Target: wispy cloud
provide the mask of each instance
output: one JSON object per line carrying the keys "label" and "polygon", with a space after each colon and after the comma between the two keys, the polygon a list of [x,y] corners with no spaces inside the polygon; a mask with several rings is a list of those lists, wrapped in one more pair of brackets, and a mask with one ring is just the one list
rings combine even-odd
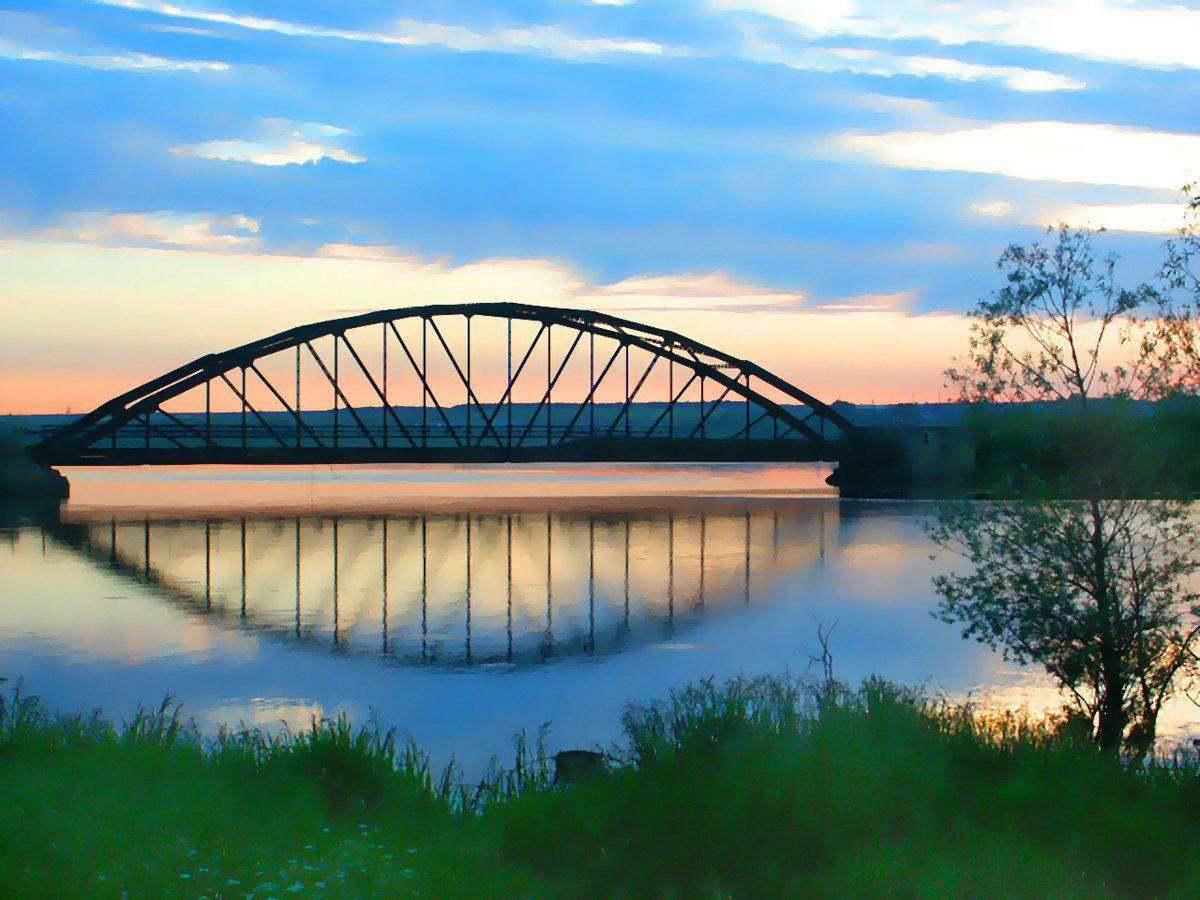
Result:
{"label": "wispy cloud", "polygon": [[405,47],[438,46],[462,52],[532,53],[570,59],[593,57],[609,54],[663,54],[667,48],[654,41],[629,38],[580,36],[554,25],[537,25],[481,31],[460,25],[436,23],[411,19],[398,19],[387,29],[336,28],[268,17],[244,15],[150,0],[95,0],[103,4],[175,18],[223,25],[299,38],[327,39]]}
{"label": "wispy cloud", "polygon": [[328,125],[279,119],[267,119],[262,122],[259,134],[252,138],[221,139],[172,147],[171,152],[177,155],[224,161],[245,162],[267,166],[302,165],[328,159],[341,163],[356,164],[365,162],[366,158],[341,147],[334,141],[350,133],[345,129]]}
{"label": "wispy cloud", "polygon": [[95,41],[76,29],[55,24],[42,16],[26,13],[0,11],[0,58],[19,61],[51,63],[84,67],[95,70],[169,73],[176,72],[202,73],[228,71],[229,63],[217,60],[178,59],[96,45]]}
{"label": "wispy cloud", "polygon": [[900,292],[862,294],[830,300],[814,305],[813,309],[829,312],[897,312],[903,310],[912,304],[916,295],[910,291],[898,291]]}
{"label": "wispy cloud", "polygon": [[[397,251],[407,261],[203,252],[193,249],[117,249],[79,242],[37,243],[26,240],[0,240],[0,298],[0,333],[19,335],[23,362],[6,353],[0,360],[0,409],[41,413],[68,405],[85,408],[185,359],[303,323],[341,314],[347,296],[360,308],[382,308],[430,303],[517,298],[535,304],[575,306],[595,291],[571,265],[540,258],[482,258],[457,265],[425,261]],[[904,400],[936,395],[950,350],[966,341],[966,321],[954,316],[911,316],[895,308],[901,295],[861,294],[827,302],[826,309],[784,308],[743,316],[730,309],[692,312],[679,308],[634,314],[637,320],[679,330],[695,339],[748,358],[830,400],[840,397],[862,401]],[[107,285],[104,303],[79,302],[99,283]],[[87,336],[86,344],[63,346],[66,322],[71,333]],[[120,341],[113,341],[113,322],[120,320]],[[97,354],[107,354],[108,364],[97,366]],[[495,359],[502,359],[503,347],[494,345]],[[682,275],[685,285],[696,277]]]}
{"label": "wispy cloud", "polygon": [[193,249],[207,252],[252,251],[260,247],[259,220],[243,215],[217,215],[205,213],[181,213],[173,211],[115,213],[79,212],[65,215],[58,225],[32,234],[34,238],[41,240],[77,242],[119,247],[156,247]]}
{"label": "wispy cloud", "polygon": [[661,275],[640,275],[588,289],[577,299],[583,303],[607,309],[685,309],[689,310],[781,308],[795,306],[803,301],[804,295],[798,292],[780,290],[737,281],[726,272],[718,271],[710,273],[684,273]]}
{"label": "wispy cloud", "polygon": [[985,173],[1029,180],[1176,190],[1193,178],[1200,167],[1200,135],[1105,125],[1050,121],[972,124],[945,132],[903,131],[873,134],[848,132],[834,141],[837,150],[856,154],[881,164],[900,168]]}
{"label": "wispy cloud", "polygon": [[193,26],[157,23],[143,25],[145,30],[168,34],[177,34],[212,38],[219,36],[217,31],[207,28]]}
{"label": "wispy cloud", "polygon": [[0,38],[0,58],[28,61],[47,62],[78,66],[99,70],[116,70],[144,72],[223,72],[230,68],[226,62],[216,61],[171,59],[148,54],[124,52],[93,54],[72,53],[55,50],[46,50],[27,47]]}
{"label": "wispy cloud", "polygon": [[426,262],[417,255],[389,245],[367,245],[339,242],[320,245],[315,252],[315,257],[354,260],[364,260],[376,262],[398,262],[408,264],[419,264],[429,267],[436,267],[439,262]]}
{"label": "wispy cloud", "polygon": [[948,46],[977,42],[1027,47],[1079,57],[1151,67],[1200,68],[1197,42],[1200,38],[1200,9],[1177,4],[1126,2],[1122,0],[1074,0],[1050,4],[1040,0],[1017,0],[1002,5],[994,0],[899,0],[884,4],[866,0],[838,0],[820,4],[794,0],[709,0],[714,8],[758,13],[798,25],[811,37],[846,35],[886,40],[929,39]]}
{"label": "wispy cloud", "polygon": [[996,200],[992,201],[971,203],[969,210],[985,217],[1001,219],[1011,216],[1015,211],[1016,207],[1012,202],[1005,200]]}
{"label": "wispy cloud", "polygon": [[792,45],[765,37],[758,28],[746,27],[743,31],[743,54],[754,61],[781,64],[795,69],[825,72],[846,72],[881,77],[908,76],[970,82],[997,81],[1014,90],[1024,92],[1046,92],[1080,90],[1087,86],[1084,82],[1061,74],[1043,70],[1008,66],[980,64],[942,56],[904,54],[869,48],[814,45],[805,41]]}
{"label": "wispy cloud", "polygon": [[[646,274],[633,276],[605,284],[590,283],[575,269],[549,259],[523,258],[491,258],[455,266],[448,258],[426,259],[408,250],[390,245],[340,242],[321,245],[313,253],[314,257],[379,264],[393,270],[428,277],[443,277],[473,285],[485,279],[502,275],[507,291],[503,296],[520,296],[519,283],[533,284],[535,292],[547,300],[546,285],[553,284],[559,292],[550,305],[582,306],[612,311],[654,310],[659,311],[747,311],[773,309],[783,311],[799,308],[806,298],[802,292],[768,287],[735,279],[726,272]],[[496,291],[479,288],[480,296],[492,296]]]}
{"label": "wispy cloud", "polygon": [[1039,217],[1038,224],[1049,226],[1065,224],[1075,227],[1096,228],[1118,231],[1165,234],[1177,233],[1185,224],[1185,207],[1179,203],[1137,203],[1133,204],[1077,204],[1049,211]]}
{"label": "wispy cloud", "polygon": [[487,257],[455,265],[448,257],[427,258],[406,248],[385,244],[358,244],[346,242],[320,244],[308,257],[371,274],[365,278],[391,284],[399,294],[418,298],[425,291],[424,302],[523,298],[529,302],[571,306],[571,299],[587,283],[573,268],[551,259],[532,257]]}

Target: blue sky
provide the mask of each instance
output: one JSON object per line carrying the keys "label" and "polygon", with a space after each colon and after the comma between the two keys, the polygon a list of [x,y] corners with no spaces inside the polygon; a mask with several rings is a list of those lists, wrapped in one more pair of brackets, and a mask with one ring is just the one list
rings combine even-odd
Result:
{"label": "blue sky", "polygon": [[[374,264],[377,278],[481,274],[461,289],[509,296],[558,290],[564,302],[651,310],[722,310],[728,329],[766,309],[827,316],[883,311],[908,318],[960,313],[997,284],[993,261],[1005,242],[1034,240],[1044,224],[1060,220],[1110,227],[1106,245],[1126,256],[1130,278],[1150,275],[1162,241],[1182,217],[1181,184],[1200,174],[1200,8],[1098,0],[992,3],[730,0],[359,3],[218,0],[45,2],[0,10],[0,241],[8,275],[0,275],[0,321],[33,350],[0,356],[0,373],[36,377],[35,351],[50,352],[50,336],[111,287],[111,314],[168,318],[171,285],[201,257],[213,292],[235,265],[243,278],[267,280],[279,258]],[[231,325],[225,344],[267,332],[266,322]],[[140,251],[144,282],[111,285]],[[277,311],[282,326],[322,310],[318,303]],[[141,346],[114,336],[115,358]]]}

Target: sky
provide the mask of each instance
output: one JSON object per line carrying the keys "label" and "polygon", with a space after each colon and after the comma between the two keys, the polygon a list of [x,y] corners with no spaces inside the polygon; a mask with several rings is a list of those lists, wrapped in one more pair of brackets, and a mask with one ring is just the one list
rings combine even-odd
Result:
{"label": "sky", "polygon": [[822,0],[566,0],[309,3],[236,0],[46,0],[0,9],[0,412],[80,412],[179,363],[302,323],[369,309],[426,303],[501,299],[605,310],[675,330],[766,366],[827,401],[888,402],[945,398],[942,371],[965,346],[967,309],[1001,284],[994,260],[1007,243],[1036,241],[1049,223],[1104,226],[1103,249],[1120,253],[1126,281],[1152,276],[1165,239],[1183,222],[1182,184],[1200,176],[1200,6],[1116,0],[976,2]]}

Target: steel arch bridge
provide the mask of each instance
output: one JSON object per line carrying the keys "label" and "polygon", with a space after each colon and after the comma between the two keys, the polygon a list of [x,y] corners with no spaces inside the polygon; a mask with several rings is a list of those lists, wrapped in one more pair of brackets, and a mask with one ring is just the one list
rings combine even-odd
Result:
{"label": "steel arch bridge", "polygon": [[46,465],[243,464],[434,462],[835,459],[835,444],[854,427],[832,407],[764,368],[678,334],[603,313],[506,302],[487,302],[388,309],[305,325],[190,362],[111,399],[35,444],[30,453]]}

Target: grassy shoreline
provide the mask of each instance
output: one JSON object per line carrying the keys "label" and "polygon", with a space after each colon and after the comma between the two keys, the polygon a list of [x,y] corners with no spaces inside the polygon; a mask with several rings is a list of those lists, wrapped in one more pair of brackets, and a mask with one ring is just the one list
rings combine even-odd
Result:
{"label": "grassy shoreline", "polygon": [[724,896],[881,894],[1194,895],[1200,887],[1200,863],[1193,852],[1200,834],[1200,768],[1184,754],[1135,771],[1097,754],[1062,720],[1037,721],[933,702],[874,679],[855,690],[782,677],[697,684],[625,713],[625,748],[607,773],[565,789],[552,786],[550,762],[538,746],[518,745],[513,765],[468,785],[452,771],[433,773],[424,755],[374,728],[327,720],[299,733],[228,732],[205,742],[168,703],[117,727],[97,717],[66,717],[11,689],[0,700],[0,883],[13,896],[242,896],[417,894],[445,896],[670,895]]}

